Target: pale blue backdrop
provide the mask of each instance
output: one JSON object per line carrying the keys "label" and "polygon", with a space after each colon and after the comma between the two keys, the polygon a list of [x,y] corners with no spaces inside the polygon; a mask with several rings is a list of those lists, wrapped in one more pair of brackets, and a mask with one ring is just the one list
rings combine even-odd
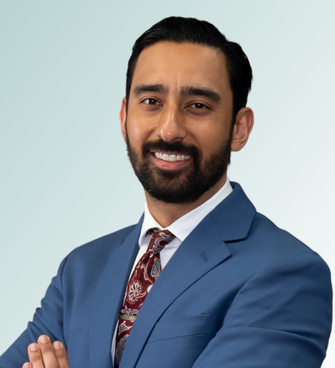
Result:
{"label": "pale blue backdrop", "polygon": [[[132,172],[120,132],[118,114],[124,91],[126,66],[134,40],[145,30],[162,18],[171,15],[192,16],[212,22],[229,38],[241,44],[249,57],[254,71],[254,84],[248,105],[254,109],[256,121],[254,130],[246,149],[233,155],[229,178],[240,182],[258,210],[305,242],[327,260],[331,268],[335,271],[335,258],[333,248],[334,208],[335,204],[334,145],[335,128],[334,107],[335,96],[334,1],[265,0],[147,1],[66,1],[8,0],[0,2],[0,158],[1,162],[0,243],[0,354],[18,336],[31,318],[60,262],[75,247],[137,221],[142,213],[144,198],[141,187]],[[324,368],[335,367],[335,340],[331,342]]]}

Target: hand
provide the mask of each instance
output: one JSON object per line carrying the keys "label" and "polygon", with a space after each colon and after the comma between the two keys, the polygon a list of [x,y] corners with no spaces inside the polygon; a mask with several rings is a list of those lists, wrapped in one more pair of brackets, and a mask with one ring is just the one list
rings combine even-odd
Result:
{"label": "hand", "polygon": [[23,368],[50,368],[48,367],[57,368],[69,368],[67,354],[66,350],[64,346],[61,342],[57,341],[52,344],[52,343],[49,337],[45,335],[41,335],[38,339],[37,343],[33,343],[28,346],[28,350],[29,362],[24,363]]}

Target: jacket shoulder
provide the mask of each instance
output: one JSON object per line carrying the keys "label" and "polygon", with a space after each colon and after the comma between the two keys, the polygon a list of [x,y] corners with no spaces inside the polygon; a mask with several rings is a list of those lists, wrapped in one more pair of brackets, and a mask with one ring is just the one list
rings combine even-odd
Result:
{"label": "jacket shoulder", "polygon": [[99,263],[95,265],[97,266],[100,262],[105,263],[109,257],[117,248],[123,244],[125,240],[128,236],[134,229],[137,225],[132,225],[106,235],[91,241],[80,246],[71,251],[65,259],[63,263],[79,266],[82,262],[85,263]]}

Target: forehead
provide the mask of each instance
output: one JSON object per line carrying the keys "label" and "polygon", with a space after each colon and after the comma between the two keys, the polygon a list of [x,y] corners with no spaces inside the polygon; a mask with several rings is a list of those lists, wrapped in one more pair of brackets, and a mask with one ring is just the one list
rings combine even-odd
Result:
{"label": "forehead", "polygon": [[212,89],[216,91],[220,94],[231,94],[225,58],[221,51],[212,47],[189,43],[177,43],[164,41],[152,45],[144,49],[138,58],[134,72],[131,89],[131,93],[137,85],[146,84],[163,84],[171,91],[180,89],[184,86],[203,87]]}

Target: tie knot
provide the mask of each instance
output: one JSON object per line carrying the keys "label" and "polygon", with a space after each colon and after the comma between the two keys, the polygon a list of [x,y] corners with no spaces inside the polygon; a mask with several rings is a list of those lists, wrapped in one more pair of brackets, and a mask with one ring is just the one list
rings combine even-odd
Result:
{"label": "tie knot", "polygon": [[148,233],[153,236],[152,237],[149,244],[147,251],[150,252],[157,253],[161,251],[164,247],[172,241],[175,237],[170,231],[166,230],[160,230],[156,228],[148,229]]}

